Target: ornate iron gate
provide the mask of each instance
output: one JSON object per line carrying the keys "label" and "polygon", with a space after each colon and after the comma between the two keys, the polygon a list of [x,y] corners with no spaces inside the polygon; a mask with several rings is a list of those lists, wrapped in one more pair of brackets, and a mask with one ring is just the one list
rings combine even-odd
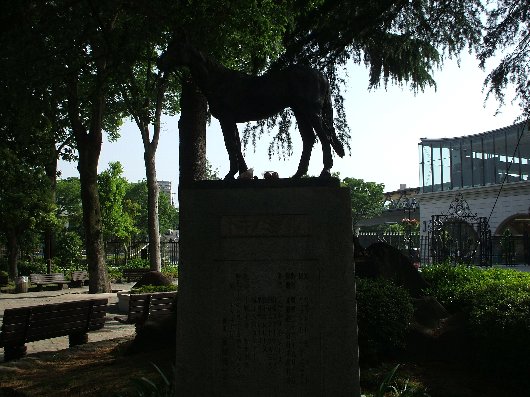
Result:
{"label": "ornate iron gate", "polygon": [[487,217],[479,217],[471,212],[468,204],[461,193],[458,193],[450,205],[448,212],[432,216],[429,234],[429,238],[431,243],[431,255],[433,263],[439,263],[448,261],[454,264],[460,264],[486,266],[491,266],[492,252],[491,233]]}

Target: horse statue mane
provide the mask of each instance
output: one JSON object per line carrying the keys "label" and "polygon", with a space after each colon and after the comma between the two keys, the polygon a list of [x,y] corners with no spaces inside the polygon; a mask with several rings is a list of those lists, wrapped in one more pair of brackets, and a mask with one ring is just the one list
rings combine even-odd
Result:
{"label": "horse statue mane", "polygon": [[230,170],[224,179],[233,179],[237,171],[241,175],[248,170],[241,149],[241,143],[236,123],[261,120],[273,116],[286,108],[290,108],[295,116],[303,144],[303,149],[298,168],[293,177],[298,179],[307,173],[311,153],[317,135],[321,143],[323,154],[323,168],[320,177],[330,177],[333,164],[331,146],[340,157],[345,155],[343,146],[336,134],[333,125],[333,113],[329,83],[322,73],[314,69],[302,66],[293,66],[280,70],[271,71],[260,76],[254,76],[224,67],[214,59],[207,56],[184,40],[174,39],[158,59],[157,64],[160,71],[168,72],[183,66],[189,68],[193,79],[206,98],[212,115],[219,120],[230,161]]}

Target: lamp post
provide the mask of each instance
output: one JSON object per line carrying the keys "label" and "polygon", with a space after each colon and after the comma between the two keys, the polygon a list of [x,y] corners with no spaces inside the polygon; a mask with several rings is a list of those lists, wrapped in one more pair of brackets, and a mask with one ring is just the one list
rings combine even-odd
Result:
{"label": "lamp post", "polygon": [[415,198],[410,199],[406,197],[403,206],[403,211],[407,214],[406,223],[406,235],[409,257],[413,258],[412,257],[413,252],[412,248],[411,231],[412,225],[411,214],[415,212],[418,207],[418,203],[417,203]]}

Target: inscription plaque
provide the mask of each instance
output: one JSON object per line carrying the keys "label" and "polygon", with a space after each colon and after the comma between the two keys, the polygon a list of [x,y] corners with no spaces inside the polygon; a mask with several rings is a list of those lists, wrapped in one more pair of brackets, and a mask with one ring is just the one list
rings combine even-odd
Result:
{"label": "inscription plaque", "polygon": [[[177,392],[184,395],[230,397],[359,396],[352,241],[349,198],[341,188],[305,188],[257,189],[232,187],[228,189],[186,189],[181,192],[181,265],[179,283],[177,343]],[[320,212],[317,205],[323,203],[341,202],[342,210],[330,217],[340,207]],[[186,204],[190,206],[188,219]],[[232,200],[237,196],[237,206]]]}

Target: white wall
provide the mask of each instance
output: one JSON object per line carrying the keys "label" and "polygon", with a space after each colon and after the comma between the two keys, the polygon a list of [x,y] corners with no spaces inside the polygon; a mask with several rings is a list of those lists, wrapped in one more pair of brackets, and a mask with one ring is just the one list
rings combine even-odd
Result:
{"label": "white wall", "polygon": [[493,235],[500,233],[498,227],[506,220],[514,215],[521,214],[528,214],[530,207],[530,181],[524,181],[506,184],[501,189],[501,185],[495,185],[482,187],[466,188],[443,192],[422,193],[416,197],[420,204],[420,216],[421,226],[420,231],[422,235],[427,235],[429,222],[432,215],[444,214],[448,213],[449,207],[457,194],[461,193],[469,206],[470,212],[478,217],[484,217],[489,218],[490,229]]}

